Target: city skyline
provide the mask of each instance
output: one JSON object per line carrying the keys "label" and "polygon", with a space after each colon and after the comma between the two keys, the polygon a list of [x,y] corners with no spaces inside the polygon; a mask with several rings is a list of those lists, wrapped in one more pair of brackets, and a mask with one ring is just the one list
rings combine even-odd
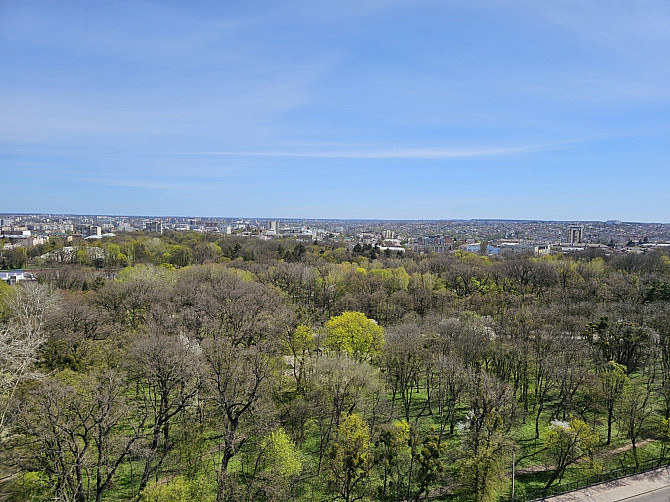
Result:
{"label": "city skyline", "polygon": [[152,218],[167,219],[171,218],[184,219],[191,218],[209,220],[256,220],[261,221],[268,220],[301,221],[341,221],[364,222],[509,222],[570,223],[601,223],[624,224],[650,224],[669,225],[669,223],[658,221],[631,221],[616,219],[594,220],[565,219],[559,220],[549,220],[534,218],[524,218],[520,219],[508,218],[384,218],[348,218],[326,217],[322,218],[296,217],[286,217],[267,215],[224,214],[220,215],[206,214],[165,214],[149,213],[145,214],[117,213],[112,212],[104,213],[84,213],[42,212],[29,211],[25,212],[0,212],[0,217],[28,216],[55,217],[138,218]]}
{"label": "city skyline", "polygon": [[670,6],[661,2],[445,2],[368,1],[327,4],[251,2],[238,5],[142,2],[92,3],[4,2],[0,8],[0,62],[5,70],[0,86],[0,170],[11,189],[3,194],[0,211],[34,213],[180,215],[246,215],[250,217],[397,220],[502,219],[506,220],[670,222],[666,199],[670,182],[668,132],[670,104]]}

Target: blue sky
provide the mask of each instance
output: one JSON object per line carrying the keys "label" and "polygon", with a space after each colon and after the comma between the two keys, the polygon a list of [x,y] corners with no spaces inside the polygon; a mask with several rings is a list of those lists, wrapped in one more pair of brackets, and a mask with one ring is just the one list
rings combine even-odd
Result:
{"label": "blue sky", "polygon": [[420,219],[485,218],[583,220],[670,221],[670,1],[597,0],[335,1],[110,2],[2,0],[0,4],[0,170],[5,188],[0,198],[0,212],[62,212],[108,214]]}

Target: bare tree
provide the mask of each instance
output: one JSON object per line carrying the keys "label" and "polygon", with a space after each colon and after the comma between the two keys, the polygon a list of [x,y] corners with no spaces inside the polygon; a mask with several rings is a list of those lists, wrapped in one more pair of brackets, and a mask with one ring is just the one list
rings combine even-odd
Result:
{"label": "bare tree", "polygon": [[[386,342],[384,348],[383,361],[392,391],[392,406],[395,402],[396,396],[400,396],[403,406],[404,417],[409,422],[415,395],[419,392],[419,379],[425,367],[428,356],[425,346],[427,340],[422,334],[419,326],[412,324],[406,324],[389,331],[386,335]],[[421,409],[417,410],[417,419],[428,410],[429,400],[425,400]]]}
{"label": "bare tree", "polygon": [[183,323],[188,332],[201,339],[207,336],[229,338],[236,345],[250,346],[274,335],[280,336],[282,325],[283,308],[280,297],[275,290],[262,284],[254,282],[245,282],[234,270],[224,269],[215,269],[209,265],[188,270],[176,285],[175,292],[175,301],[178,306]]}
{"label": "bare tree", "polygon": [[201,350],[196,341],[190,341],[184,334],[172,334],[159,325],[153,324],[145,335],[138,339],[130,350],[128,369],[132,380],[136,382],[137,396],[141,405],[150,419],[149,444],[144,451],[145,464],[139,487],[139,492],[145,488],[151,476],[159,471],[168,453],[175,446],[170,434],[171,426],[188,408],[194,401],[199,391],[201,379],[200,360]]}
{"label": "bare tree", "polygon": [[56,308],[57,296],[49,287],[35,283],[29,283],[18,287],[10,293],[6,302],[10,315],[10,321],[4,326],[0,327],[0,442],[6,436],[6,426],[14,393],[21,382],[39,376],[34,366],[38,356],[38,351],[46,339],[44,325],[48,314]]}
{"label": "bare tree", "polygon": [[645,376],[638,376],[630,379],[629,384],[623,391],[622,396],[617,405],[617,415],[620,426],[620,430],[631,443],[631,450],[634,460],[636,468],[639,467],[639,460],[637,446],[638,441],[649,424],[651,415],[655,411],[650,401],[653,383],[653,379],[649,373]]}
{"label": "bare tree", "polygon": [[434,402],[436,405],[436,414],[439,420],[439,429],[440,433],[438,441],[440,443],[447,428],[449,429],[449,433],[453,435],[456,424],[456,411],[458,406],[468,389],[469,381],[474,378],[472,371],[465,368],[460,361],[453,357],[442,355],[437,360],[434,369]]}
{"label": "bare tree", "polygon": [[73,384],[63,383],[55,379],[46,380],[23,398],[17,427],[24,456],[20,461],[25,469],[42,471],[50,481],[50,488],[57,500],[80,502],[95,501],[100,502],[104,493],[110,489],[120,464],[129,456],[138,440],[142,438],[146,417],[125,398],[127,390],[120,375],[116,372],[110,371],[89,377],[84,377]]}
{"label": "bare tree", "polygon": [[48,318],[45,327],[49,337],[41,351],[41,365],[50,370],[59,370],[67,368],[77,371],[82,370],[90,360],[91,350],[95,346],[95,341],[107,338],[111,333],[111,328],[106,322],[106,317],[103,312],[89,304],[91,293],[71,292],[66,291],[61,294],[58,309]]}
{"label": "bare tree", "polygon": [[330,357],[321,357],[315,363],[314,371],[309,377],[307,383],[310,390],[308,397],[311,403],[313,416],[319,431],[319,459],[318,470],[320,470],[324,454],[331,439],[332,433],[339,425],[343,416],[353,413],[368,414],[374,412],[383,388],[379,380],[378,371],[365,362],[360,362],[344,354]]}
{"label": "bare tree", "polygon": [[216,418],[220,422],[221,433],[218,437],[221,442],[221,458],[217,481],[217,502],[225,501],[231,484],[228,473],[228,468],[231,460],[249,438],[259,434],[272,421],[271,386],[271,378],[275,373],[275,361],[269,348],[256,346],[246,347],[235,346],[227,337],[207,338],[203,343],[207,388],[210,401],[217,413]]}
{"label": "bare tree", "polygon": [[497,489],[504,478],[504,471],[501,459],[512,450],[513,446],[508,437],[515,411],[515,402],[512,390],[508,386],[486,373],[482,372],[477,374],[471,387],[469,399],[470,409],[464,428],[464,436],[462,446],[463,461],[461,465],[461,471],[464,483],[473,492],[475,500],[480,501],[494,500]]}

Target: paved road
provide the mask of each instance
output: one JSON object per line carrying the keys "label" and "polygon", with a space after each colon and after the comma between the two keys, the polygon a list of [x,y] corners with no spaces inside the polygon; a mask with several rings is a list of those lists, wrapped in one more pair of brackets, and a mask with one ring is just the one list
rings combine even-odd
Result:
{"label": "paved road", "polygon": [[622,499],[628,502],[670,502],[670,487],[665,487],[654,490],[647,493],[631,497],[632,498]]}
{"label": "paved road", "polygon": [[585,489],[545,499],[551,502],[617,502],[621,501],[632,502],[670,502],[670,467],[664,467],[659,469],[598,485]]}

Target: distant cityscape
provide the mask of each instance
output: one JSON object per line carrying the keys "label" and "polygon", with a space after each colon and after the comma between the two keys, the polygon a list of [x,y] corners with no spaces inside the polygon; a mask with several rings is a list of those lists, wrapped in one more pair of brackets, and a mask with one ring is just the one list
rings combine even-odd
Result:
{"label": "distant cityscape", "polygon": [[331,220],[248,218],[160,217],[51,214],[13,214],[5,213],[0,215],[2,245],[4,249],[35,246],[48,243],[50,239],[59,238],[69,242],[102,239],[122,233],[141,232],[155,234],[170,232],[197,232],[266,240],[292,238],[305,242],[332,240],[342,240],[351,248],[358,246],[379,247],[379,251],[427,253],[448,253],[458,251],[489,255],[522,254],[542,255],[558,252],[576,252],[599,248],[611,252],[643,253],[651,249],[670,248],[670,224],[625,222],[618,220],[599,221],[469,220]]}

